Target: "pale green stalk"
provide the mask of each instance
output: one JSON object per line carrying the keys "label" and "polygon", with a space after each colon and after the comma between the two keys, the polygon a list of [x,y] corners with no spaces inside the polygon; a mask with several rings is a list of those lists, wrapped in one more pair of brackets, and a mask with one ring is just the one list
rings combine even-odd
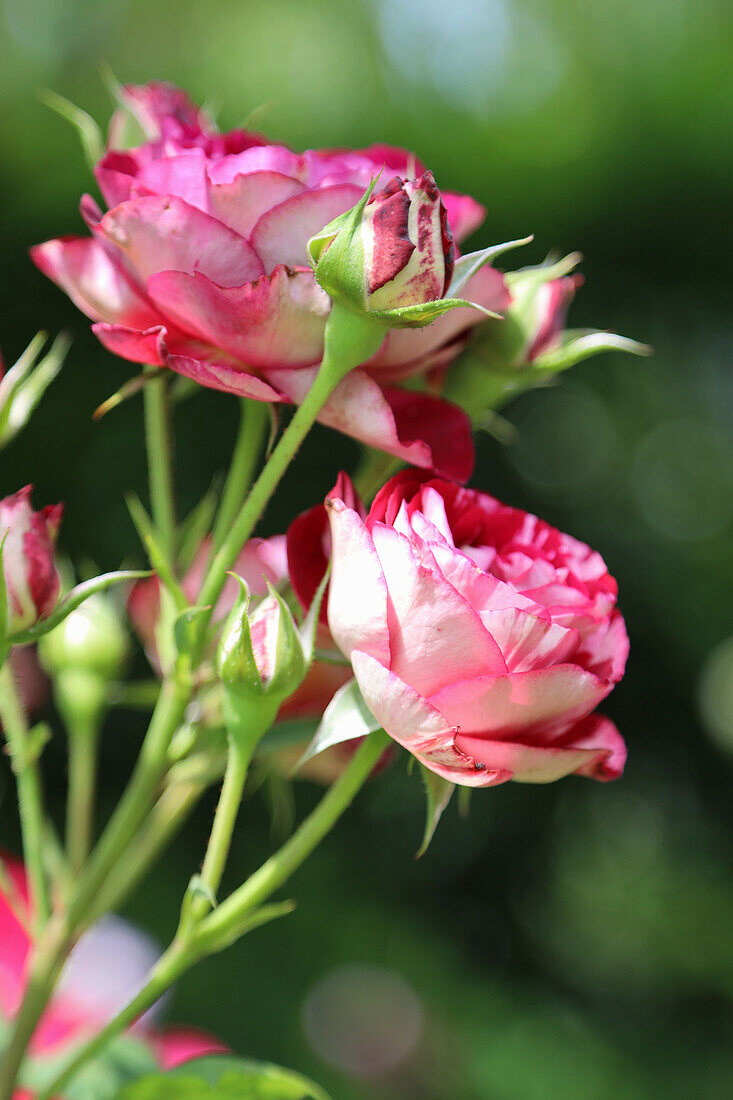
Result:
{"label": "pale green stalk", "polygon": [[366,739],[342,773],[317,806],[280,850],[273,856],[221,905],[171,944],[154,968],[145,987],[128,1006],[80,1051],[67,1067],[42,1093],[38,1100],[47,1100],[61,1093],[82,1067],[156,1002],[192,965],[204,956],[223,949],[256,924],[256,910],[288,879],[333,827],[368,778],[390,740],[383,731],[376,731]]}
{"label": "pale green stalk", "polygon": [[45,827],[40,775],[37,760],[33,758],[28,727],[9,660],[0,666],[0,720],[4,729],[17,784],[24,856],[30,886],[34,927],[42,929],[52,912],[43,858],[43,842]]}
{"label": "pale green stalk", "polygon": [[150,368],[150,376],[143,389],[145,420],[145,431],[148,461],[149,480],[152,514],[164,554],[170,563],[173,559],[175,548],[175,532],[176,528],[172,464],[173,452],[170,425],[169,397],[164,373],[157,368]]}
{"label": "pale green stalk", "polygon": [[267,404],[255,400],[242,399],[240,403],[240,421],[238,433],[220,506],[214,526],[213,537],[214,548],[218,549],[241,507],[251,483],[268,427],[269,411]]}

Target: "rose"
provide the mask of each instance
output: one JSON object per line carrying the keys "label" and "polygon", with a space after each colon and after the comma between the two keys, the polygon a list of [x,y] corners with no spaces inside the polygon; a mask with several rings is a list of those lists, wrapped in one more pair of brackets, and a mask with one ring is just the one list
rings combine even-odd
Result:
{"label": "rose", "polygon": [[364,206],[355,227],[340,228],[337,222],[327,227],[309,242],[309,252],[320,284],[334,300],[344,300],[352,308],[370,313],[379,313],[442,299],[450,286],[455,260],[455,248],[445,208],[431,172],[427,172],[417,179],[392,178],[382,190],[372,194]]}
{"label": "rose", "polygon": [[[422,175],[425,168],[405,151],[379,144],[360,151],[326,150],[297,153],[242,130],[219,135],[179,90],[154,85],[125,92],[149,140],[127,151],[110,149],[97,165],[96,177],[109,211],[104,215],[87,195],[80,206],[93,236],[56,239],[31,250],[32,259],[94,322],[94,331],[105,346],[130,361],[163,365],[210,387],[266,401],[299,403],[310,388],[320,360],[330,302],[308,266],[307,240],[334,218],[353,207],[378,172]],[[390,330],[373,358],[343,381],[321,411],[320,421],[419,466],[431,466],[465,480],[474,459],[469,423],[463,412],[436,396],[390,385],[394,380],[448,364],[464,346],[469,328],[481,320],[480,312],[459,307],[422,330]],[[442,192],[450,231],[458,243],[482,222],[484,209],[471,197]],[[485,266],[465,286],[466,297],[482,306],[499,311],[509,300],[502,275]]]}
{"label": "rose", "polygon": [[[83,936],[72,954],[57,991],[46,1010],[31,1041],[29,1067],[66,1052],[101,1029],[141,987],[155,958],[155,949],[147,938],[119,918],[107,917]],[[12,888],[12,899],[0,888],[0,1014],[11,1019],[19,1008],[27,983],[27,966],[32,944],[28,931],[32,918],[25,870],[14,860],[4,856],[5,878]],[[226,1049],[214,1038],[192,1029],[156,1029],[154,1016],[149,1013],[136,1024],[134,1034],[150,1051],[161,1068],[170,1068],[203,1055],[222,1052]],[[16,1100],[31,1093],[18,1091]]]}
{"label": "rose", "polygon": [[616,605],[617,586],[598,553],[534,516],[501,504],[487,495],[408,469],[388,482],[377,495],[365,520],[337,494],[328,500],[333,550],[327,618],[335,641],[349,657],[365,702],[386,731],[434,772],[459,784],[486,786],[509,780],[547,782],[574,772],[603,780],[617,777],[623,769],[626,747],[612,722],[591,712],[623,675],[629,645],[624,624]]}
{"label": "rose", "polygon": [[0,500],[0,544],[3,540],[2,564],[7,595],[7,634],[11,635],[27,629],[50,614],[57,602],[60,584],[55,562],[54,549],[63,510],[62,504],[44,507],[40,512],[34,512],[31,505],[32,486],[26,486],[15,494]]}

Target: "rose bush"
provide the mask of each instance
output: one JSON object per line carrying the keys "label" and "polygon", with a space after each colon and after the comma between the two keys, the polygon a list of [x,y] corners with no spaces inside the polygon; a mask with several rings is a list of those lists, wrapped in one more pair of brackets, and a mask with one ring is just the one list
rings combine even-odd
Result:
{"label": "rose bush", "polygon": [[[148,940],[117,918],[109,918],[82,938],[67,967],[66,976],[36,1029],[30,1048],[31,1066],[56,1057],[78,1042],[96,1033],[137,990],[155,959]],[[32,942],[28,929],[32,919],[26,875],[21,864],[4,855],[3,865],[12,896],[0,888],[0,1018],[12,1019],[21,1002],[27,982],[27,968]],[[194,1029],[158,1029],[149,1014],[135,1026],[135,1034],[161,1067],[170,1068],[206,1054],[221,1052],[227,1049],[214,1038]],[[30,1092],[18,1090],[16,1100],[31,1096]]]}
{"label": "rose bush", "polygon": [[502,504],[488,495],[409,469],[390,480],[377,495],[366,518],[337,491],[328,498],[333,549],[327,619],[335,641],[349,657],[365,702],[386,731],[434,772],[459,784],[486,786],[510,780],[548,782],[573,772],[603,780],[620,776],[625,760],[625,744],[612,722],[591,712],[622,677],[629,647],[624,622],[616,606],[617,587],[599,554],[534,516]]}
{"label": "rose bush", "polygon": [[[82,199],[81,210],[93,236],[59,238],[33,248],[32,259],[94,322],[93,329],[106,348],[133,362],[159,364],[210,387],[263,401],[299,403],[309,390],[323,352],[324,327],[331,303],[308,267],[307,241],[330,221],[355,205],[375,175],[424,176],[424,166],[404,150],[378,144],[362,150],[310,150],[300,154],[242,129],[220,134],[179,90],[156,84],[124,92],[148,139],[134,149],[115,149],[121,123],[112,121],[109,150],[97,164],[95,176],[109,209],[104,215],[90,195]],[[465,481],[474,460],[469,423],[462,411],[433,395],[396,387],[390,382],[448,364],[465,344],[467,331],[481,319],[480,312],[460,307],[422,330],[390,330],[374,357],[342,382],[320,413],[320,421],[417,465],[435,468]],[[483,222],[484,208],[469,196],[443,191],[445,242],[459,242]],[[510,301],[502,275],[485,266],[465,285],[465,295],[484,307],[499,311]],[[387,184],[388,198],[404,192],[404,184]],[[395,267],[382,255],[379,278]]]}
{"label": "rose bush", "polygon": [[7,633],[12,634],[27,629],[40,619],[47,617],[55,607],[59,595],[60,583],[55,563],[54,550],[63,511],[62,504],[48,506],[37,512],[33,510],[31,503],[32,486],[27,486],[12,495],[0,500],[0,543],[4,539],[2,561],[7,597]]}

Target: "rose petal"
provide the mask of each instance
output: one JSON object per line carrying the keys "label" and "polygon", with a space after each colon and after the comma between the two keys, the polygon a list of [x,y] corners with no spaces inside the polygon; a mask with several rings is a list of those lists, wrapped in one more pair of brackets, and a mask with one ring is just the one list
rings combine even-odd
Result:
{"label": "rose petal", "polygon": [[259,218],[268,210],[304,190],[304,186],[299,180],[275,171],[260,171],[236,176],[232,181],[209,186],[209,212],[242,236],[249,237]]}
{"label": "rose petal", "polygon": [[228,1048],[218,1040],[204,1032],[191,1028],[172,1028],[162,1033],[155,1041],[155,1045],[161,1069],[168,1070],[173,1069],[194,1059],[216,1054],[224,1054],[228,1052]]}
{"label": "rose petal", "polygon": [[340,500],[329,500],[327,504],[331,528],[332,550],[332,570],[329,583],[328,622],[335,641],[347,656],[355,649],[359,649],[386,663],[390,661],[390,642],[388,626],[388,596],[386,583],[373,542],[360,516]]}
{"label": "rose petal", "polygon": [[284,398],[266,382],[260,378],[226,362],[164,351],[162,358],[163,364],[179,374],[207,387],[238,396],[266,402],[279,403]]}
{"label": "rose petal", "polygon": [[542,737],[546,744],[570,724],[583,718],[610,692],[612,685],[575,665],[567,664],[544,669],[506,675],[466,678],[447,685],[430,696],[430,701],[445,717],[450,724],[471,735],[485,734],[496,738],[509,739],[516,735]]}
{"label": "rose petal", "polygon": [[161,338],[165,333],[165,328],[160,325],[142,331],[119,325],[99,323],[92,325],[93,331],[104,347],[114,354],[132,362],[155,365],[163,365],[160,347]]}
{"label": "rose petal", "polygon": [[[462,410],[432,395],[390,387],[381,387],[362,370],[354,370],[341,382],[319,414],[319,422],[396,456],[415,466],[433,468],[457,480],[466,481],[473,469],[474,454],[470,420]],[[276,370],[266,372],[268,380],[292,401],[299,404],[308,392],[316,373],[315,367],[296,371]]]}
{"label": "rose petal", "polygon": [[271,274],[240,286],[221,287],[199,272],[192,275],[174,271],[167,271],[152,275],[148,281],[148,293],[163,313],[195,338],[222,350],[245,365],[259,368],[302,367],[318,361],[322,357],[324,326],[330,307],[329,298],[316,283],[310,270],[295,272],[279,264]]}
{"label": "rose petal", "polygon": [[615,780],[622,774],[626,758],[626,746],[614,724],[603,716],[592,714],[578,723],[564,736],[562,745],[541,746],[522,744],[506,741],[493,741],[474,736],[457,734],[456,746],[490,768],[503,768],[512,772],[515,781],[541,783],[552,782],[570,774],[577,774],[603,781]]}
{"label": "rose petal", "polygon": [[38,268],[67,294],[78,308],[94,321],[101,321],[144,329],[156,323],[159,319],[149,302],[135,290],[123,269],[98,239],[74,236],[48,241],[30,249],[31,258]]}
{"label": "rose petal", "polygon": [[307,241],[332,220],[355,205],[362,195],[362,190],[350,184],[341,184],[295,195],[267,211],[258,221],[251,234],[251,241],[268,274],[278,264],[284,264],[294,267],[308,265]]}
{"label": "rose petal", "polygon": [[144,281],[153,273],[169,270],[193,273],[199,270],[222,286],[233,286],[255,279],[263,273],[262,264],[250,244],[219,221],[174,196],[145,196],[122,204],[104,215],[96,229],[125,255],[135,273]]}
{"label": "rose petal", "polygon": [[420,551],[392,527],[376,523],[370,530],[390,596],[389,634],[392,657],[390,668],[422,695],[428,696],[457,677],[499,675],[507,670],[498,646],[469,604],[445,579],[437,568],[428,549]]}
{"label": "rose petal", "polygon": [[491,786],[509,779],[510,774],[475,766],[472,758],[457,750],[454,744],[454,731],[437,711],[410,686],[369,654],[356,650],[351,656],[354,673],[367,706],[390,736],[414,755],[431,770],[451,781],[471,786]]}

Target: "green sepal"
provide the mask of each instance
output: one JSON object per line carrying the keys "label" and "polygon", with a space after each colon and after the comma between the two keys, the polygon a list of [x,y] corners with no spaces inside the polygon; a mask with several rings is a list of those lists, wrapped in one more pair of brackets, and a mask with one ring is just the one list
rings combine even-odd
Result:
{"label": "green sepal", "polygon": [[320,1086],[298,1073],[269,1063],[257,1062],[229,1056],[210,1056],[189,1062],[165,1074],[161,1073],[149,1076],[124,1089],[116,1100],[330,1100],[329,1096]]}
{"label": "green sepal", "polygon": [[197,942],[204,947],[207,953],[217,953],[224,950],[238,942],[244,935],[272,921],[291,914],[296,909],[296,901],[289,899],[285,901],[263,905],[244,914],[235,926],[224,931],[206,929],[199,932]]}
{"label": "green sepal", "polygon": [[38,97],[42,103],[68,122],[74,127],[80,140],[88,167],[92,170],[105,153],[105,144],[102,132],[95,120],[85,111],[64,97],[49,89],[41,89],[38,93]]}
{"label": "green sepal", "polygon": [[557,373],[567,369],[586,359],[605,352],[618,351],[645,357],[653,354],[653,349],[649,346],[619,335],[599,330],[565,330],[558,346],[539,356],[532,363],[532,369],[545,373]]}
{"label": "green sepal", "polygon": [[521,293],[536,289],[549,282],[570,274],[582,261],[583,257],[581,252],[573,252],[557,260],[549,256],[541,264],[529,266],[506,274],[505,280],[510,290],[515,297]]}
{"label": "green sepal", "polygon": [[464,299],[452,297],[439,299],[413,305],[386,310],[378,310],[370,311],[369,316],[392,327],[404,327],[411,328],[424,327],[451,310],[459,307],[476,309],[487,317],[502,320],[502,315],[489,310],[482,306]]}
{"label": "green sepal", "polygon": [[172,597],[177,610],[182,611],[188,607],[188,600],[180,585],[174,575],[172,565],[162,548],[159,537],[151,520],[137,496],[131,492],[124,496],[132,520],[138,534],[145,548],[152,567],[170,593]]}
{"label": "green sepal", "polygon": [[492,246],[460,257],[455,263],[453,275],[450,286],[447,292],[447,297],[455,297],[475,274],[486,264],[511,250],[531,243],[535,239],[531,235],[522,239],[518,239]]}
{"label": "green sepal", "polygon": [[7,640],[11,645],[32,643],[53,629],[93,594],[104,591],[117,584],[130,582],[149,577],[151,571],[129,570],[121,570],[100,575],[77,585],[58,603],[54,611],[45,619],[38,622],[28,629],[9,636]]}
{"label": "green sepal", "polygon": [[249,591],[245,581],[235,573],[229,574],[239,583],[240,592],[225,622],[222,632],[217,654],[217,672],[225,688],[248,688],[255,693],[262,694],[262,684],[253,651],[248,614],[250,599]]}
{"label": "green sepal", "polygon": [[427,850],[433,837],[440,819],[451,798],[456,785],[441,777],[421,763],[419,765],[426,796],[426,820],[422,842],[415,859],[421,858]]}
{"label": "green sepal", "polygon": [[7,445],[26,424],[47,388],[59,373],[70,344],[70,339],[64,333],[58,336],[44,357],[37,363],[37,358],[47,338],[45,333],[39,332],[34,338],[17,361],[0,380],[0,447]]}
{"label": "green sepal", "polygon": [[92,414],[92,420],[98,421],[119,406],[139,393],[150,381],[156,377],[156,373],[147,368],[145,371],[129,379],[114,393],[97,407]]}
{"label": "green sepal", "polygon": [[375,187],[378,177],[374,177],[362,197],[352,209],[339,216],[308,241],[308,254],[317,281],[330,297],[360,311],[364,310],[366,298],[364,277],[365,263],[364,248],[360,230],[364,210]]}
{"label": "green sepal", "polygon": [[325,711],[314,736],[306,750],[293,769],[294,774],[312,758],[329,748],[347,741],[362,738],[381,728],[381,724],[372,714],[364,700],[356,680],[350,680],[337,690]]}
{"label": "green sepal", "polygon": [[10,648],[10,642],[7,635],[8,617],[8,600],[3,561],[4,547],[8,532],[6,531],[0,539],[0,669],[8,655]]}
{"label": "green sepal", "polygon": [[186,655],[190,654],[197,645],[199,637],[199,624],[202,619],[210,617],[210,607],[193,606],[187,608],[179,613],[175,620],[173,630],[176,649],[179,654]]}
{"label": "green sepal", "polygon": [[278,620],[278,628],[274,674],[265,688],[265,694],[283,699],[292,694],[302,682],[308,669],[309,662],[306,657],[302,638],[292,613],[282,596],[268,581],[267,585],[269,596],[277,602],[280,612]]}
{"label": "green sepal", "polygon": [[220,501],[220,487],[217,479],[199,502],[191,511],[181,524],[180,541],[180,549],[177,557],[181,570],[185,572],[192,564],[206,536],[211,530],[218,505]]}

